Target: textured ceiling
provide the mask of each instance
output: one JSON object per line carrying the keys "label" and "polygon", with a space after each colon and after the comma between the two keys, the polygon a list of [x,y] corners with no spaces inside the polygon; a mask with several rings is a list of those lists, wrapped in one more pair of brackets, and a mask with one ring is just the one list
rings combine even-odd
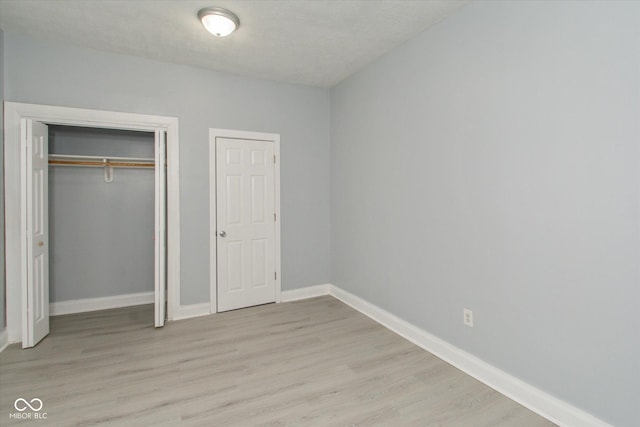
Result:
{"label": "textured ceiling", "polygon": [[[0,27],[6,31],[102,50],[129,54],[176,63],[193,65],[237,74],[285,82],[324,87],[331,87],[394,47],[418,34],[446,17],[468,2],[464,0],[221,0],[202,1],[181,0],[0,0]],[[241,22],[239,30],[225,38],[214,38],[202,26],[196,16],[198,10],[209,6],[225,7],[237,14]]]}

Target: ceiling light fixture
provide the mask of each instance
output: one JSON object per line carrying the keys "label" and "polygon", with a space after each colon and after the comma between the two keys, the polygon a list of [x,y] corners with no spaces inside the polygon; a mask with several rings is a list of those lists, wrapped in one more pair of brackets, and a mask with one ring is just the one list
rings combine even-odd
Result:
{"label": "ceiling light fixture", "polygon": [[212,34],[218,37],[223,37],[229,35],[239,27],[239,18],[233,13],[225,9],[217,7],[202,8],[198,13],[198,17],[206,29]]}

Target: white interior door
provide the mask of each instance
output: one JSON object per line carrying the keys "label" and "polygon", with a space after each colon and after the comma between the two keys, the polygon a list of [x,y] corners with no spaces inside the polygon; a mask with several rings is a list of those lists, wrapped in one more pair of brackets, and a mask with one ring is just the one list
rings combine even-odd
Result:
{"label": "white interior door", "polygon": [[270,141],[260,141],[244,139],[216,138],[216,178],[217,278],[217,298],[218,312],[267,303],[275,302],[276,279],[275,252],[275,184],[274,143]]}
{"label": "white interior door", "polygon": [[23,309],[23,348],[33,347],[49,333],[49,259],[48,250],[49,246],[48,225],[48,127],[44,124],[23,118],[22,127],[26,149],[26,163],[22,172],[26,175],[22,182],[27,186],[23,190],[25,214],[23,218],[26,231],[26,295],[22,294],[27,304]]}
{"label": "white interior door", "polygon": [[155,271],[154,275],[155,291],[155,327],[160,327],[164,326],[165,319],[166,283],[166,139],[164,130],[155,130],[155,237]]}

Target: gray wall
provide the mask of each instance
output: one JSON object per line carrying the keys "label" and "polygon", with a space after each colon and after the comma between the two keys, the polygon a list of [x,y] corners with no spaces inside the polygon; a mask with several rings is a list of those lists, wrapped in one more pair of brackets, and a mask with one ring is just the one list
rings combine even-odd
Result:
{"label": "gray wall", "polygon": [[0,132],[0,331],[4,330],[6,325],[5,284],[5,239],[4,192],[4,102],[4,33],[0,29],[0,129],[3,129]]}
{"label": "gray wall", "polygon": [[[55,302],[154,291],[154,169],[114,169],[113,182],[105,182],[103,168],[56,166],[49,169],[50,302]],[[55,126],[49,126],[49,153],[56,154],[96,155],[124,157],[154,158],[154,134],[150,133]]]}
{"label": "gray wall", "polygon": [[[417,38],[400,47],[331,90],[331,172],[332,282],[547,392],[619,426],[640,426],[640,336],[637,310],[640,299],[640,2],[475,2]],[[474,310],[475,328],[462,324],[463,306]]]}
{"label": "gray wall", "polygon": [[282,286],[284,290],[329,282],[329,195],[328,90],[283,84],[240,77],[193,67],[177,65],[117,54],[107,53],[27,38],[11,33],[5,33],[6,68],[5,72],[6,100],[11,101],[176,116],[180,119],[181,251],[181,304],[206,303],[209,299],[209,210],[208,131],[210,127],[281,133]]}

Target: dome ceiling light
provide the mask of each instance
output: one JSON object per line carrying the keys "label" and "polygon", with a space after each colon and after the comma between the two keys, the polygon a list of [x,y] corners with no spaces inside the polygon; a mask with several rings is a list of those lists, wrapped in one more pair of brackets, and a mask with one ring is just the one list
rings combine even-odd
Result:
{"label": "dome ceiling light", "polygon": [[239,18],[233,13],[225,9],[217,7],[202,8],[198,13],[198,17],[206,29],[212,34],[218,37],[224,37],[229,35],[239,27],[240,23]]}

